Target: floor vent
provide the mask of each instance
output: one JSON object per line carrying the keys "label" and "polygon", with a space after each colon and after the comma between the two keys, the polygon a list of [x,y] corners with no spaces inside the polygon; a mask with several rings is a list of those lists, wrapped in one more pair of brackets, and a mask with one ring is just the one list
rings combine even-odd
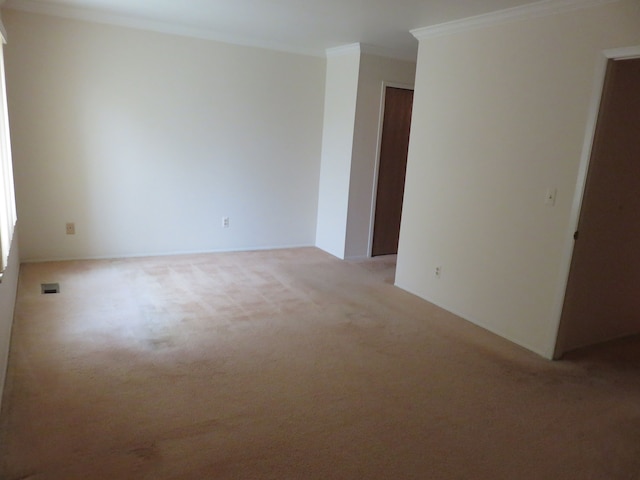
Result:
{"label": "floor vent", "polygon": [[60,287],[58,283],[49,283],[45,284],[41,284],[41,293],[44,294],[56,294],[60,292]]}

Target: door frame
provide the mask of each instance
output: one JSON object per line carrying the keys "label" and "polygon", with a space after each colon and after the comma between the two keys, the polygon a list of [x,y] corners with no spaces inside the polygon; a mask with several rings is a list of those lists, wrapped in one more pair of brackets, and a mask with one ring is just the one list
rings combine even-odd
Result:
{"label": "door frame", "polygon": [[574,235],[578,227],[586,186],[587,176],[591,160],[592,152],[603,93],[608,61],[613,60],[623,60],[640,58],[640,45],[601,51],[597,57],[593,90],[587,118],[586,132],[584,138],[575,191],[570,214],[569,225],[565,234],[565,242],[562,254],[560,277],[553,309],[554,331],[555,335],[550,349],[547,353],[547,358],[557,358],[564,352],[557,352],[560,324],[567,288],[575,243]]}
{"label": "door frame", "polygon": [[377,190],[378,184],[381,149],[385,108],[386,96],[386,92],[387,88],[394,88],[413,91],[415,92],[415,85],[383,81],[381,85],[381,96],[379,112],[378,128],[378,132],[374,170],[372,195],[369,224],[369,230],[367,255],[370,259],[372,256],[375,214],[377,201]]}

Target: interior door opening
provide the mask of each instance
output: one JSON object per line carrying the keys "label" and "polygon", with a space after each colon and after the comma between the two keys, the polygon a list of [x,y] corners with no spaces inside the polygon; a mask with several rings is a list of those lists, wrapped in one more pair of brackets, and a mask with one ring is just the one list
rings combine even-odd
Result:
{"label": "interior door opening", "polygon": [[413,100],[413,89],[386,86],[384,100],[384,108],[377,183],[376,191],[371,256],[397,254],[400,229],[410,131]]}
{"label": "interior door opening", "polygon": [[559,358],[567,351],[629,335],[640,334],[640,236],[640,122],[640,58],[609,60],[607,68],[580,214],[556,345],[555,358]]}

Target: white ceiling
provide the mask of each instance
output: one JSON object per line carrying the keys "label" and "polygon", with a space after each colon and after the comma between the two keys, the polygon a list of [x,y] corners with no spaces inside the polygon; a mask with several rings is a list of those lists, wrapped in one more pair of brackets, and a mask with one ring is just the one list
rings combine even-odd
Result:
{"label": "white ceiling", "polygon": [[416,56],[417,42],[408,31],[415,29],[531,3],[531,0],[8,0],[4,7],[28,11],[176,33],[237,43],[323,56],[327,49],[355,43],[370,45],[400,57]]}

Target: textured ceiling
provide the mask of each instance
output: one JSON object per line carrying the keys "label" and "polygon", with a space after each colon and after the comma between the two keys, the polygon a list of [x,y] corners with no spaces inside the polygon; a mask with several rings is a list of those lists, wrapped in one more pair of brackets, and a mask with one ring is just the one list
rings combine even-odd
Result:
{"label": "textured ceiling", "polygon": [[531,3],[531,0],[8,0],[4,7],[22,10],[140,27],[238,43],[318,55],[323,55],[326,49],[354,43],[363,43],[406,57],[415,55],[417,42],[408,31],[414,29]]}

